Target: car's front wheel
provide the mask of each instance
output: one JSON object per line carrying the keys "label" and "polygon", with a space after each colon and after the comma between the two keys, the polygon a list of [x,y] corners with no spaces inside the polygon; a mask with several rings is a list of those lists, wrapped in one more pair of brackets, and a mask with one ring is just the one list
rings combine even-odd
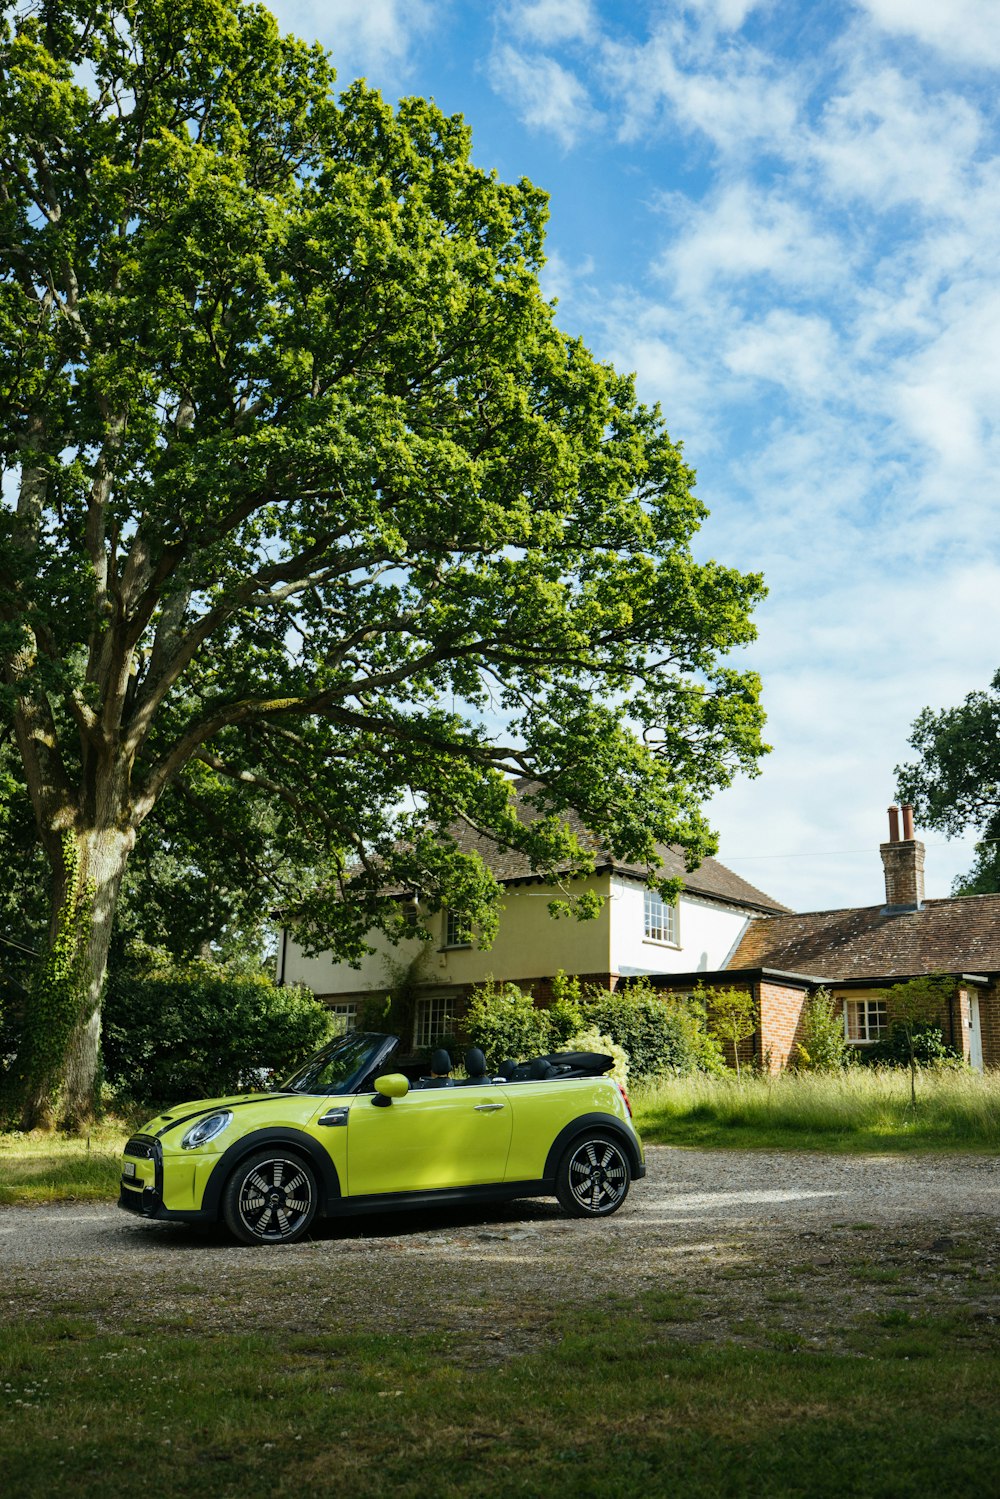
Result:
{"label": "car's front wheel", "polygon": [[318,1193],[316,1177],[311,1167],[293,1152],[281,1150],[281,1146],[257,1152],[241,1163],[230,1176],[223,1194],[222,1207],[223,1218],[231,1233],[245,1245],[291,1243],[303,1237],[310,1227],[318,1209]]}
{"label": "car's front wheel", "polygon": [[559,1202],[566,1212],[574,1216],[606,1216],[616,1211],[626,1199],[631,1181],[631,1171],[624,1149],[607,1134],[597,1133],[584,1136],[570,1144],[561,1160],[556,1179],[556,1192]]}

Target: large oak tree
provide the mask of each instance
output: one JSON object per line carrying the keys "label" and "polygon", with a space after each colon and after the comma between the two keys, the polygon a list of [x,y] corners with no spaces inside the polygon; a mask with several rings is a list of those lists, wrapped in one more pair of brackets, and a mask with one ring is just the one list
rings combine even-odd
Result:
{"label": "large oak tree", "polygon": [[[27,1122],[42,1118],[58,1096],[67,1121],[80,1123],[90,1108],[98,1051],[101,991],[116,904],[135,844],[179,827],[207,859],[243,856],[278,901],[294,897],[311,939],[357,955],[370,922],[403,919],[377,895],[389,882],[433,906],[446,897],[488,930],[498,891],[487,872],[448,843],[446,828],[457,812],[528,854],[542,874],[585,859],[558,816],[572,805],[626,857],[650,858],[656,839],[682,844],[694,862],[715,846],[699,804],[761,753],[757,678],[721,663],[727,650],[748,640],[761,581],[690,553],[704,511],[658,411],[637,403],[633,384],[558,329],[538,286],[547,200],[525,180],[512,187],[472,165],[468,128],[419,98],[390,107],[360,82],[337,97],[327,56],[280,32],[266,9],[234,0],[43,0],[0,8],[0,595],[3,706],[52,882],[48,947],[17,1069]],[[510,773],[537,777],[539,819],[526,829],[511,813]]]}

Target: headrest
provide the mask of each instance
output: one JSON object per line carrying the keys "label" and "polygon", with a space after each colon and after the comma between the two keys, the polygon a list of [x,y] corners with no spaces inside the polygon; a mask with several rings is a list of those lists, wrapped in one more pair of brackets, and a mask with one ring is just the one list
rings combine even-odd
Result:
{"label": "headrest", "polygon": [[432,1073],[440,1075],[450,1073],[452,1069],[452,1062],[449,1053],[443,1048],[438,1048],[432,1053],[430,1065]]}
{"label": "headrest", "polygon": [[486,1076],[486,1064],[484,1052],[478,1046],[467,1049],[464,1060],[466,1073],[471,1078],[477,1078]]}
{"label": "headrest", "polygon": [[543,1080],[553,1075],[554,1070],[550,1063],[542,1056],[532,1061],[528,1070],[528,1076],[530,1080]]}
{"label": "headrest", "polygon": [[507,1059],[500,1064],[498,1071],[498,1075],[503,1077],[508,1080],[512,1077],[517,1070],[518,1064],[512,1059]]}

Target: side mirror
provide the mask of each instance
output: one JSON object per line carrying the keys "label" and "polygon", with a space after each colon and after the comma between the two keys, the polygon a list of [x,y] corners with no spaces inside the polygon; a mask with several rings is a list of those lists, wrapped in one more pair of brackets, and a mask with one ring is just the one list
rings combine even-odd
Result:
{"label": "side mirror", "polygon": [[371,1101],[378,1106],[389,1106],[393,1100],[405,1097],[409,1090],[409,1080],[402,1074],[387,1074],[375,1079],[376,1097]]}

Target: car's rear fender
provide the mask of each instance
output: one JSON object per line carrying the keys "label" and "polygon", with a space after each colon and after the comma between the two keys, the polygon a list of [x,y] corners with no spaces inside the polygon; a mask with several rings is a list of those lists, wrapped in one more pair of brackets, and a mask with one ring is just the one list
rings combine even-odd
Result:
{"label": "car's rear fender", "polygon": [[222,1192],[231,1173],[242,1160],[264,1148],[279,1145],[304,1158],[316,1171],[324,1201],[322,1211],[328,1212],[332,1203],[341,1197],[341,1187],[336,1169],[329,1155],[315,1139],[305,1133],[285,1126],[259,1129],[241,1138],[220,1156],[207,1182],[202,1202],[202,1212],[216,1218],[220,1215]]}
{"label": "car's rear fender", "polygon": [[578,1116],[563,1128],[555,1138],[547,1156],[543,1178],[548,1182],[555,1179],[559,1164],[567,1148],[580,1137],[598,1131],[611,1136],[625,1147],[632,1178],[637,1179],[645,1175],[645,1168],[641,1156],[641,1151],[634,1133],[613,1115],[597,1112],[592,1112]]}

